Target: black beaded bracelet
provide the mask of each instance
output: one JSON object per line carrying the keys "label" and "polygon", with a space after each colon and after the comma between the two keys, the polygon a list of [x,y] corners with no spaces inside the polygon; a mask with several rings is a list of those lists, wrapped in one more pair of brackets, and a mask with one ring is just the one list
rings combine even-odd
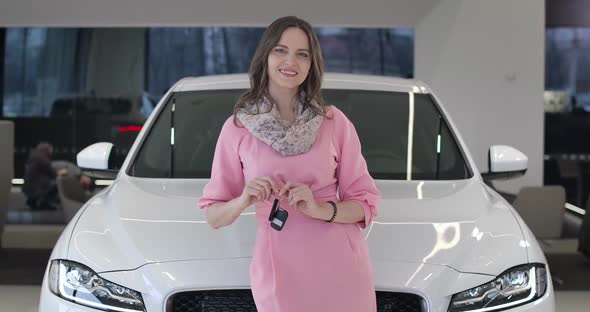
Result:
{"label": "black beaded bracelet", "polygon": [[333,215],[330,220],[325,220],[325,222],[332,223],[335,219],[337,215],[337,205],[332,201],[327,201],[328,203],[332,205],[333,209]]}

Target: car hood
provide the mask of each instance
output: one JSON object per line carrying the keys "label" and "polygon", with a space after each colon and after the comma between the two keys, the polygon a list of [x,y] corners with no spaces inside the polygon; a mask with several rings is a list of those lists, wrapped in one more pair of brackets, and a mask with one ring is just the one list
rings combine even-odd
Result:
{"label": "car hood", "polygon": [[[121,176],[107,190],[94,197],[85,208],[73,230],[68,251],[68,259],[86,264],[97,272],[135,269],[147,263],[192,260],[246,258],[251,258],[256,230],[256,221],[252,208],[248,208],[231,226],[215,230],[208,225],[203,211],[196,204],[206,180],[158,179],[146,179]],[[370,226],[364,230],[373,261],[409,262],[448,266],[458,271],[496,275],[512,266],[527,262],[526,249],[527,245],[511,208],[494,194],[490,193],[478,179],[454,181],[376,181],[383,195],[379,205],[379,215]]]}

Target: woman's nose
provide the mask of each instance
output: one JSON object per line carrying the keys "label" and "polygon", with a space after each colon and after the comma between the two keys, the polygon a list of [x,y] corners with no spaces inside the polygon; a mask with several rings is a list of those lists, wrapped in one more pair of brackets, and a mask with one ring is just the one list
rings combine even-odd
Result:
{"label": "woman's nose", "polygon": [[295,64],[296,56],[294,54],[288,53],[285,58],[285,62],[288,64]]}

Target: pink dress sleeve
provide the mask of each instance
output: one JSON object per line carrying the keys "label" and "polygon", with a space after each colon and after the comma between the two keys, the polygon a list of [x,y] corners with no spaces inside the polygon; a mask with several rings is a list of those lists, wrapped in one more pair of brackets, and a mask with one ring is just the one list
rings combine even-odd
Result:
{"label": "pink dress sleeve", "polygon": [[220,202],[226,202],[235,198],[241,195],[244,184],[244,178],[242,169],[242,165],[239,154],[239,145],[243,136],[240,128],[234,125],[232,116],[226,120],[222,128],[216,145],[211,171],[211,177],[209,181],[203,189],[202,197],[198,199],[198,205],[202,208],[206,208],[215,203]]}
{"label": "pink dress sleeve", "polygon": [[335,133],[336,147],[339,154],[338,159],[337,175],[338,183],[338,193],[341,201],[347,201],[351,200],[357,202],[363,207],[365,219],[359,222],[360,227],[364,228],[371,223],[373,219],[377,214],[377,205],[380,197],[380,193],[368,171],[367,165],[365,160],[361,153],[361,146],[359,138],[354,126],[350,120],[340,111],[335,109],[334,117],[335,125]]}

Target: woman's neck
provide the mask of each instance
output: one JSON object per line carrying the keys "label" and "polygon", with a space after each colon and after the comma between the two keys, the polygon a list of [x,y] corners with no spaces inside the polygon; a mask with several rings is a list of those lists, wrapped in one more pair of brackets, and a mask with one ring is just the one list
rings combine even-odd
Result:
{"label": "woman's neck", "polygon": [[297,116],[297,104],[298,90],[297,88],[293,89],[283,88],[269,84],[268,91],[274,102],[280,115],[281,119],[293,123]]}

